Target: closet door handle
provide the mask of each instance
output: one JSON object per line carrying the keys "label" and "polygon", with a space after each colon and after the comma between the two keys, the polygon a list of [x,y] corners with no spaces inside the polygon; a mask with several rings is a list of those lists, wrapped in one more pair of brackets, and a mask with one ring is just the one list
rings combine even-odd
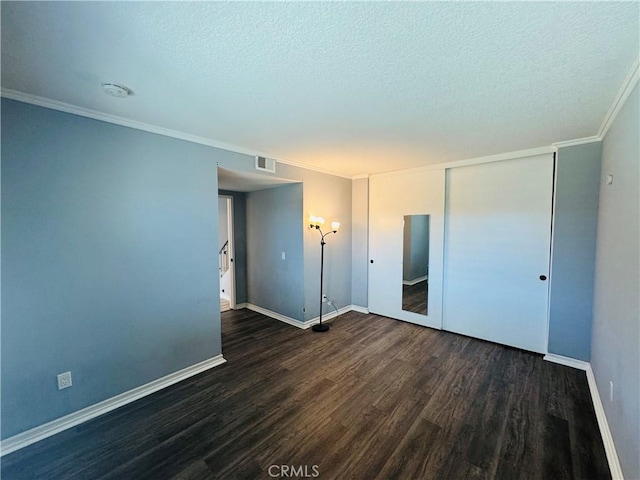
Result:
{"label": "closet door handle", "polygon": [[547,280],[547,276],[545,275],[540,275],[539,278],[542,282],[543,281]]}

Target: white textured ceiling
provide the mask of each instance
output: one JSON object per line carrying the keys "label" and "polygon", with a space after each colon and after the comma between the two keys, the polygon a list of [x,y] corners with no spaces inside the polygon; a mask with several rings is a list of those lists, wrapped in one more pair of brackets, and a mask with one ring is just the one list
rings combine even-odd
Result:
{"label": "white textured ceiling", "polygon": [[[639,2],[470,2],[175,2],[2,2],[2,87],[226,143],[278,159],[307,164],[350,175],[385,171],[519,150],[596,134],[638,52]],[[125,100],[106,96],[99,88],[103,81],[124,83],[135,93]]]}

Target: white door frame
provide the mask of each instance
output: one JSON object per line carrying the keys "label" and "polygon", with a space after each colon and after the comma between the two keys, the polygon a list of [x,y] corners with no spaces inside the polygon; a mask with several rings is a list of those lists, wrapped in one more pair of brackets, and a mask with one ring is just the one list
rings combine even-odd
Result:
{"label": "white door frame", "polygon": [[230,195],[219,194],[218,197],[225,200],[227,209],[227,228],[228,234],[229,272],[230,278],[228,295],[231,310],[236,308],[235,262],[234,229],[233,214],[234,210],[233,201],[233,197]]}

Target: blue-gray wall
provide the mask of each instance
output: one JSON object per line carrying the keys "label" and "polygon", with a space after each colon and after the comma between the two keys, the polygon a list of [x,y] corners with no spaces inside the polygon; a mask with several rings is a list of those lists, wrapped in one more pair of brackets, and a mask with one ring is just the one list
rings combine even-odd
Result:
{"label": "blue-gray wall", "polygon": [[[303,320],[304,295],[303,260],[303,184],[290,185],[247,193],[246,209],[247,213],[247,293],[249,303],[281,314],[297,320]],[[286,254],[282,260],[282,252]]]}
{"label": "blue-gray wall", "polygon": [[[320,236],[317,230],[308,228],[309,215],[324,217],[327,223],[324,231],[330,230],[330,221],[338,221],[342,224],[337,234],[330,234],[326,239],[324,263],[324,280],[323,291],[338,309],[351,304],[352,252],[352,211],[351,207],[352,189],[352,180],[313,171],[303,171],[301,178],[304,183],[303,234],[304,248],[304,295],[305,309],[304,320],[312,320],[320,315]],[[325,314],[334,310],[325,304]]]}
{"label": "blue-gray wall", "polygon": [[[2,439],[111,397],[221,353],[217,244],[217,166],[241,172],[255,172],[253,157],[12,101],[2,98],[2,283]],[[297,285],[297,311],[265,303],[264,307],[298,319],[309,319],[318,314],[319,238],[305,226],[309,213],[342,221],[340,233],[334,237],[328,256],[325,288],[338,307],[351,304],[351,180],[278,162],[275,175],[304,183],[302,198],[296,195],[297,223],[288,242],[287,261],[297,258],[288,252],[303,251],[303,259],[280,280]],[[72,371],[74,387],[57,392],[55,374]],[[234,193],[236,212],[245,212],[241,202]],[[243,301],[240,281],[236,301]],[[234,216],[236,226],[247,225]]]}
{"label": "blue-gray wall", "polygon": [[[340,230],[337,235],[332,235],[327,238],[327,245],[325,249],[325,269],[324,290],[338,308],[351,305],[352,227],[352,183],[351,179],[277,162],[275,174],[262,173],[267,176],[273,176],[297,181],[303,184],[301,225],[303,229],[303,262],[301,266],[303,273],[304,305],[304,321],[309,320],[319,316],[320,237],[317,232],[308,228],[308,219],[310,215],[325,217],[326,221],[336,220],[341,222]],[[256,173],[255,169],[254,158],[244,155],[236,154],[219,160],[219,166],[229,170]],[[265,212],[267,216],[273,212]],[[276,312],[284,315],[284,312]]]}
{"label": "blue-gray wall", "polygon": [[[1,341],[2,439],[131,389],[221,353],[217,268],[217,181],[216,158],[224,159],[227,153],[220,150],[8,100],[2,98],[2,335]],[[58,392],[56,374],[71,370],[74,386]]]}
{"label": "blue-gray wall", "polygon": [[[320,237],[317,231],[308,228],[309,215],[324,217],[329,224],[332,220],[340,221],[341,225],[338,234],[327,237],[325,250],[324,291],[339,309],[351,305],[352,227],[352,178],[346,178],[282,163],[277,163],[275,173],[271,175],[300,182],[303,186],[302,197],[302,208],[299,221],[302,228],[303,260],[301,267],[303,271],[304,309],[304,321],[310,320],[319,316]],[[237,159],[232,162],[221,161],[220,166],[230,170],[250,172],[255,172],[253,158]],[[264,210],[265,215],[273,215],[273,212]],[[329,312],[333,310],[325,306]],[[252,255],[249,248],[248,256]],[[291,317],[299,320],[298,316]],[[248,229],[249,221],[247,216]]]}
{"label": "blue-gray wall", "polygon": [[556,171],[556,189],[554,219],[552,268],[550,288],[549,339],[548,352],[585,361],[590,361],[591,333],[593,310],[593,295],[599,187],[602,149],[602,143],[598,142],[558,149]]}
{"label": "blue-gray wall", "polygon": [[[640,147],[639,94],[637,83],[632,93],[618,114],[603,142],[603,148],[596,257],[593,329],[592,333],[591,360],[592,367],[625,478],[630,479],[640,479],[640,192]],[[609,401],[609,381],[614,383],[614,402]],[[614,175],[613,185],[606,185],[606,177],[609,173]]]}
{"label": "blue-gray wall", "polygon": [[233,197],[233,217],[234,239],[234,250],[235,288],[236,304],[247,302],[247,271],[246,216],[246,193],[220,190],[219,194]]}
{"label": "blue-gray wall", "polygon": [[403,281],[412,281],[424,277],[428,274],[429,250],[429,215],[405,215],[404,220],[403,243]]}

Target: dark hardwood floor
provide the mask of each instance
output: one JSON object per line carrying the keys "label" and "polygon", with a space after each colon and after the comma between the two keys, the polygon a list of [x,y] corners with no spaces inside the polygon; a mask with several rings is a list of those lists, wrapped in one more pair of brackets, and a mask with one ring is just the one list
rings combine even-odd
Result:
{"label": "dark hardwood floor", "polygon": [[425,280],[414,285],[403,285],[403,289],[402,293],[403,297],[402,304],[402,309],[408,311],[424,315],[427,315],[428,293],[428,282]]}
{"label": "dark hardwood floor", "polygon": [[227,363],[84,424],[2,458],[2,479],[241,479],[306,478],[335,479],[529,479],[610,478],[584,372],[543,361],[539,355],[376,316],[352,312],[336,318],[329,333],[304,331],[246,310],[223,313],[223,350]]}

